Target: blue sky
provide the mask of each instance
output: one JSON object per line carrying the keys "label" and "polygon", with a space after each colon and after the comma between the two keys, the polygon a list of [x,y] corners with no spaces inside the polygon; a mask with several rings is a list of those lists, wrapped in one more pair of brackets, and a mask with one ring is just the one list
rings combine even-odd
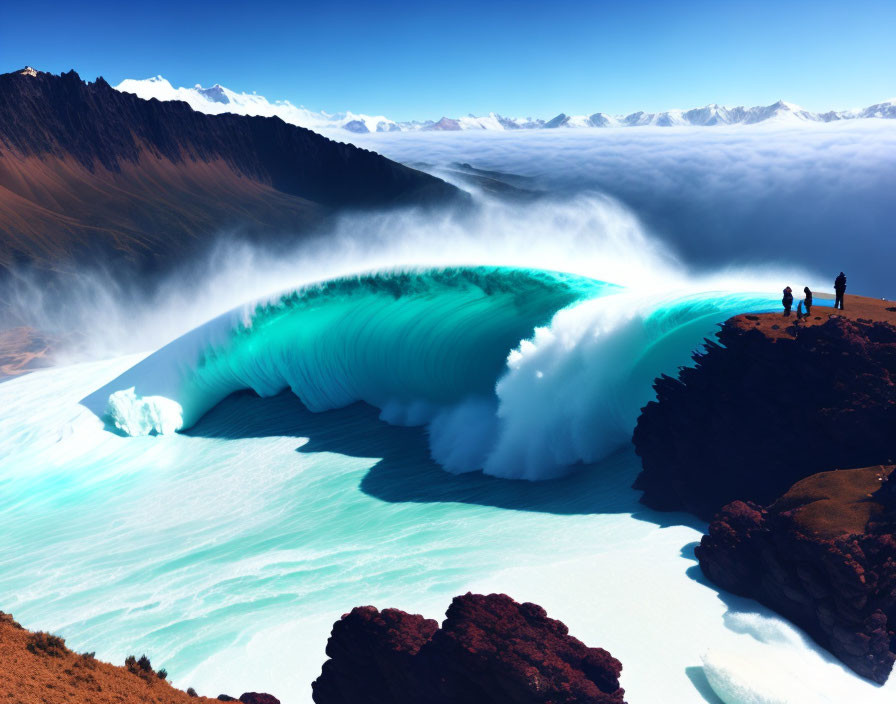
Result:
{"label": "blue sky", "polygon": [[813,109],[859,107],[896,96],[896,2],[861,0],[854,2],[726,2],[568,2],[401,2],[379,1],[208,3],[159,1],[155,2],[7,2],[0,25],[0,71],[12,70],[26,64],[54,72],[75,68],[85,79],[102,75],[111,82],[162,74],[176,85],[220,83],[234,89],[287,99],[310,108],[383,114],[398,120],[496,111],[509,115],[550,117],[561,111],[574,114],[686,108],[709,103],[756,105],[783,98]]}

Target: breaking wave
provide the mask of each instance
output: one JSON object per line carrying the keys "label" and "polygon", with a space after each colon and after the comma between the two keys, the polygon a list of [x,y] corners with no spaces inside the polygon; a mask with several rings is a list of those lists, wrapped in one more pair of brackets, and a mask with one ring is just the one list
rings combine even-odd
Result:
{"label": "breaking wave", "polygon": [[564,474],[578,463],[600,460],[628,441],[640,408],[651,398],[653,378],[687,363],[693,350],[721,321],[740,311],[774,309],[777,298],[768,294],[688,288],[647,293],[578,275],[511,267],[457,267],[442,269],[376,273],[336,279],[288,292],[268,301],[239,308],[183,335],[83,400],[88,407],[128,435],[163,434],[189,428],[229,394],[248,389],[265,398],[290,389],[310,411],[320,412],[363,401],[380,409],[382,419],[394,425],[427,426],[432,457],[449,472],[481,471],[505,478],[544,479]]}

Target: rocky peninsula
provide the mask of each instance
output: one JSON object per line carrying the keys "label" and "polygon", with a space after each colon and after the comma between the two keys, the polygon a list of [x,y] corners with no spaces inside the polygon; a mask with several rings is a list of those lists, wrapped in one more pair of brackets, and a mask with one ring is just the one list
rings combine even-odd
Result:
{"label": "rocky peninsula", "polygon": [[644,490],[642,502],[657,509],[686,510],[712,521],[696,552],[703,573],[723,589],[757,600],[791,620],[858,674],[880,683],[887,680],[896,656],[896,480],[891,478],[896,452],[896,304],[847,295],[844,311],[815,306],[807,319],[778,314],[740,315],[725,322],[715,339],[694,355],[695,366],[682,369],[676,379],[665,375],[656,381],[657,400],[644,407],[632,439],[644,465],[635,487]]}

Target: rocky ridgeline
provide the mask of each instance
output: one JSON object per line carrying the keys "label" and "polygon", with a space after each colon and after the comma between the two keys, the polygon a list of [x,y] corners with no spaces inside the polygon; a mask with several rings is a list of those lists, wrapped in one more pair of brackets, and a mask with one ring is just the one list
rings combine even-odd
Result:
{"label": "rocky ridgeline", "polygon": [[313,684],[313,700],[318,704],[533,704],[623,704],[624,691],[618,685],[622,665],[604,649],[588,647],[570,635],[564,624],[548,617],[542,607],[529,603],[519,604],[504,594],[477,595],[469,593],[454,599],[440,628],[436,621],[394,609],[378,610],[371,606],[357,607],[335,624],[326,651],[330,659],[324,664],[321,676]]}
{"label": "rocky ridgeline", "polygon": [[435,178],[392,161],[373,152],[326,138],[306,128],[290,125],[277,118],[252,117],[232,114],[208,115],[194,111],[185,102],[148,100],[115,90],[101,77],[92,83],[84,82],[75,71],[56,75],[34,70],[0,75],[0,145],[23,156],[66,155],[88,168],[103,167],[111,171],[120,170],[126,162],[136,162],[144,151],[177,164],[193,160],[212,162],[220,159],[245,176],[272,185],[276,190],[334,206],[380,205],[397,200],[413,201],[425,191],[435,198],[457,195],[456,189]]}
{"label": "rocky ridgeline", "polygon": [[101,77],[89,84],[73,72],[55,75],[31,69],[0,75],[0,268],[30,266],[57,272],[62,264],[88,264],[113,273],[122,262],[132,269],[154,273],[182,265],[186,256],[204,252],[226,232],[268,245],[291,243],[341,211],[406,205],[427,205],[467,201],[463,193],[445,182],[364,149],[338,142],[276,118],[203,114],[178,101],[145,100],[113,89]]}

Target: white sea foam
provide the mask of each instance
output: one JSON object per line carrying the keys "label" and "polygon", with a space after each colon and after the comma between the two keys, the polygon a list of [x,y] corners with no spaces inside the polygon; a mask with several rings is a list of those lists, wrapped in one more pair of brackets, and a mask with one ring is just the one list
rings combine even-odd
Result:
{"label": "white sea foam", "polygon": [[134,387],[130,388],[114,392],[109,397],[106,413],[116,428],[131,436],[140,436],[155,433],[160,435],[171,434],[183,427],[182,407],[177,403],[162,396],[137,396]]}
{"label": "white sea foam", "polygon": [[[440,619],[454,594],[497,591],[541,604],[588,645],[604,647],[621,660],[628,701],[812,704],[826,701],[874,704],[893,700],[893,686],[878,687],[855,676],[778,617],[751,601],[719,594],[699,578],[691,549],[702,529],[670,524],[686,516],[653,513],[639,506],[631,482],[639,465],[629,449],[566,480],[536,484],[492,481],[473,475],[454,477],[428,465],[418,431],[385,426],[363,409],[312,415],[287,396],[267,401],[234,400],[192,436],[122,438],[105,430],[77,399],[134,362],[127,359],[40,371],[0,385],[0,481],[4,482],[0,551],[0,600],[26,626],[59,632],[77,650],[96,650],[99,658],[120,664],[129,652],[146,652],[181,687],[194,686],[203,695],[268,690],[286,704],[310,704],[310,682],[319,674],[331,625],[353,605],[392,606]],[[275,437],[256,436],[275,427]],[[78,433],[61,433],[74,422]]]}

